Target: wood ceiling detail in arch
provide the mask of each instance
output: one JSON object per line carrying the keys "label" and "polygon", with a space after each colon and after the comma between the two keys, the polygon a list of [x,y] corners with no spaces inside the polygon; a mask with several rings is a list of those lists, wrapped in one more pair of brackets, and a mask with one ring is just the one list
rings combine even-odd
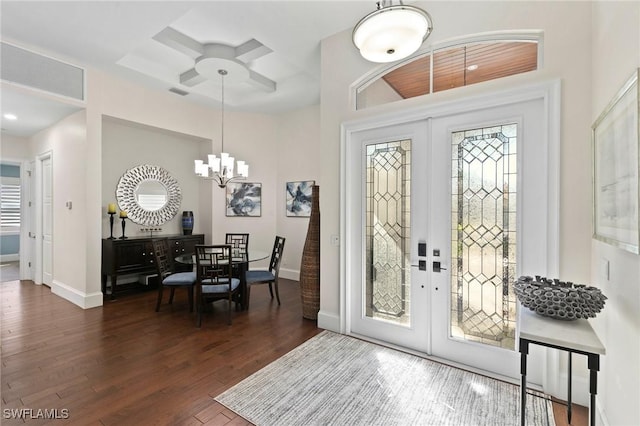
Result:
{"label": "wood ceiling detail in arch", "polygon": [[[459,47],[454,47],[435,51],[433,55],[434,70],[433,92],[445,90],[509,76],[530,71],[537,69],[538,43],[532,42],[493,42],[472,44]],[[382,77],[403,99],[429,94],[430,67],[431,55],[425,55],[388,73]],[[477,65],[475,70],[467,70],[467,66]]]}

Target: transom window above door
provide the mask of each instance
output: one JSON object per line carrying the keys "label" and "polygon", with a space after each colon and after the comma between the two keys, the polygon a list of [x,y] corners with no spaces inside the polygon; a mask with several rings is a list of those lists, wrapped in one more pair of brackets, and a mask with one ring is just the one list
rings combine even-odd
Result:
{"label": "transom window above door", "polygon": [[430,50],[415,55],[400,63],[388,67],[356,86],[356,109],[360,109],[465,86],[536,70],[541,66],[541,33],[528,33],[526,34],[502,34],[497,39],[495,35],[487,36],[475,36],[444,45],[433,45]]}

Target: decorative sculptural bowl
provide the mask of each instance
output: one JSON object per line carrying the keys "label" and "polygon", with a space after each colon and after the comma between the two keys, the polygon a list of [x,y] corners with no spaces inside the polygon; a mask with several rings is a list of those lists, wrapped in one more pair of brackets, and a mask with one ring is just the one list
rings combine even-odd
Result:
{"label": "decorative sculptural bowl", "polygon": [[513,285],[517,298],[522,304],[538,314],[560,320],[572,320],[593,318],[601,311],[607,298],[598,288],[569,282],[563,282],[557,279],[553,280],[538,276],[534,278],[527,276],[521,276]]}

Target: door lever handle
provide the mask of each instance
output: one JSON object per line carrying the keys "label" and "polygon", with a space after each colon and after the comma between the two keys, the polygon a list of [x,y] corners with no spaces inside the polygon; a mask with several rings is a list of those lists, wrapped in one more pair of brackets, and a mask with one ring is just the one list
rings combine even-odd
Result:
{"label": "door lever handle", "polygon": [[418,269],[422,271],[426,271],[427,267],[426,266],[426,261],[424,260],[419,260],[418,263],[418,265],[412,264],[409,266],[414,267],[418,267]]}
{"label": "door lever handle", "polygon": [[442,270],[446,270],[446,268],[443,268],[440,261],[434,261],[432,265],[432,268],[433,272],[441,272]]}

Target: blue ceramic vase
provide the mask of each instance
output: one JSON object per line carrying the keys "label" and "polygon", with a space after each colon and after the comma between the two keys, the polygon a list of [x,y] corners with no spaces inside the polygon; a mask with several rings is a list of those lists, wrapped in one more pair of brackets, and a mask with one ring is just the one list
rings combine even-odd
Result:
{"label": "blue ceramic vase", "polygon": [[186,235],[191,235],[193,231],[194,221],[193,212],[191,211],[183,211],[182,218],[182,222],[183,234]]}

